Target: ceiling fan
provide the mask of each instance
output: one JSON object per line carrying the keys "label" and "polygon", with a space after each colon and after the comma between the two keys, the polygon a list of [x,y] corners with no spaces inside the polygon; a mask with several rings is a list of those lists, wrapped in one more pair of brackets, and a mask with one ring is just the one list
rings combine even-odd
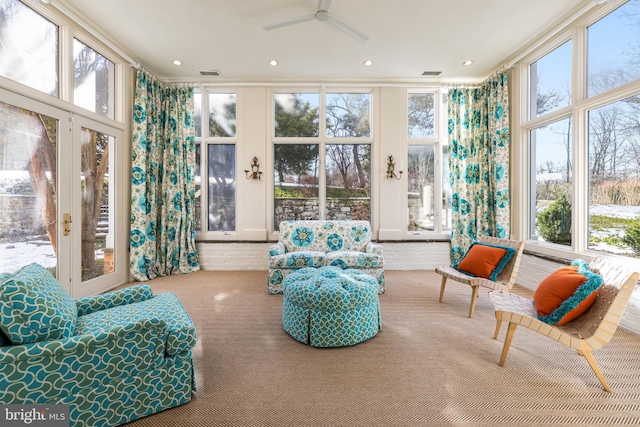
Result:
{"label": "ceiling fan", "polygon": [[327,21],[360,43],[363,43],[370,38],[361,32],[334,18],[330,15],[328,10],[332,0],[319,0],[317,10],[314,14],[306,15],[276,23],[263,26],[264,29],[268,31],[287,26],[309,21],[316,20],[324,22]]}

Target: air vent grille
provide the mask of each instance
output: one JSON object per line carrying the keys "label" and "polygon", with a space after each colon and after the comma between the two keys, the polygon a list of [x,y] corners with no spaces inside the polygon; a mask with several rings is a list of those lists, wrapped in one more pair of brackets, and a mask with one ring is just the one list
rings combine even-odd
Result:
{"label": "air vent grille", "polygon": [[422,76],[438,76],[443,72],[439,71],[424,71],[422,74]]}
{"label": "air vent grille", "polygon": [[203,76],[219,76],[221,75],[219,71],[217,70],[200,70],[199,73]]}

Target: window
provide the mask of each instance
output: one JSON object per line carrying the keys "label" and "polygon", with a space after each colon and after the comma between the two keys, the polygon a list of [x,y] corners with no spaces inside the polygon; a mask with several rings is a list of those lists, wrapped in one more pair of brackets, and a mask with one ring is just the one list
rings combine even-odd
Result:
{"label": "window", "polygon": [[0,37],[0,75],[16,81],[50,95],[58,97],[58,27],[28,7],[18,0],[5,0],[0,5],[0,15],[3,19]]}
{"label": "window", "polygon": [[531,90],[530,99],[530,109],[531,119],[570,105],[571,99],[571,69],[572,47],[571,41],[567,41],[551,52],[530,65],[530,86]]}
{"label": "window", "polygon": [[407,191],[407,231],[414,235],[419,235],[423,232],[437,232],[451,228],[451,191],[449,182],[448,159],[448,146],[444,144],[437,138],[436,125],[436,93],[430,92],[408,92],[407,97],[407,118],[408,154],[406,171],[408,184]]}
{"label": "window", "polygon": [[408,93],[408,134],[409,138],[427,138],[435,136],[435,93]]}
{"label": "window", "polygon": [[605,92],[640,78],[640,30],[638,22],[639,4],[638,0],[632,0],[587,28],[587,80],[588,88],[587,93],[589,97]]}
{"label": "window", "polygon": [[423,230],[434,231],[435,219],[435,215],[437,208],[434,204],[435,200],[435,145],[410,145],[408,148],[408,165],[407,169],[408,179],[408,231],[419,231]]}
{"label": "window", "polygon": [[[274,230],[278,230],[281,221],[299,219],[350,219],[371,220],[371,94],[352,92],[326,92],[322,98],[320,93],[274,93],[274,145]],[[320,120],[320,111],[324,111],[324,119]]]}
{"label": "window", "polygon": [[621,255],[632,256],[640,254],[640,92],[639,94],[592,110],[588,112],[589,146],[589,249],[601,252],[615,253]]}
{"label": "window", "polygon": [[[196,193],[196,212],[200,212],[195,221],[196,230],[202,232],[220,232],[227,233],[236,232],[236,93],[212,93],[206,92],[194,94],[196,129],[196,175],[195,179]],[[208,115],[203,117],[202,111],[207,111]]]}
{"label": "window", "polygon": [[531,178],[532,194],[536,196],[531,203],[531,215],[532,223],[530,228],[532,232],[530,239],[571,246],[571,224],[572,172],[571,161],[572,157],[571,130],[571,119],[564,119],[530,130],[530,153],[532,174]]}
{"label": "window", "polygon": [[[527,96],[531,120],[522,122],[521,126],[528,136],[529,176],[528,220],[530,240],[538,242],[542,251],[557,249],[581,253],[590,251],[632,258],[640,258],[640,104],[640,65],[637,54],[640,50],[640,35],[637,17],[640,10],[640,0],[631,0],[621,5],[602,18],[591,22],[589,26],[576,26],[573,30],[574,39],[558,42],[558,47],[529,64],[529,73],[522,67],[522,76],[528,76],[529,91],[520,95]],[[562,88],[571,88],[571,82],[586,82],[581,92],[572,97]],[[521,173],[522,179],[527,179],[526,173]],[[572,56],[577,67],[572,67]]]}
{"label": "window", "polygon": [[74,104],[84,108],[88,110],[113,119],[114,115],[114,85],[115,79],[114,74],[115,64],[94,50],[76,39],[74,39]]}
{"label": "window", "polygon": [[319,144],[274,144],[274,182],[275,202],[274,229],[277,230],[281,221],[299,219],[310,220],[319,219]]}

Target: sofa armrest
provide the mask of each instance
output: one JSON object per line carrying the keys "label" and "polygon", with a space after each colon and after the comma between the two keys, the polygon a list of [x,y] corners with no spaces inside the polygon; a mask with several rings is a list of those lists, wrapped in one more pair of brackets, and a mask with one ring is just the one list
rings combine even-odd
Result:
{"label": "sofa armrest", "polygon": [[280,255],[285,253],[285,249],[283,243],[279,242],[275,243],[277,244],[270,245],[269,250],[269,256],[275,256]]}
{"label": "sofa armrest", "polygon": [[377,244],[372,242],[368,242],[366,248],[366,253],[375,254],[381,256],[383,255],[383,247],[381,244]]}
{"label": "sofa armrest", "polygon": [[120,306],[144,301],[153,297],[153,290],[147,285],[138,285],[99,295],[80,298],[75,299],[77,310],[78,308],[78,316],[83,316],[98,311]]}
{"label": "sofa armrest", "polygon": [[[147,318],[120,325],[94,335],[84,334],[63,339],[39,342],[28,344],[0,347],[0,366],[14,364],[21,361],[28,361],[32,360],[39,365],[43,365],[43,359],[76,355],[80,357],[86,354],[89,350],[97,348],[104,348],[113,353],[117,341],[123,339],[127,342],[136,343],[136,335],[144,336],[150,334],[166,339],[168,332],[167,323],[163,320],[155,318]],[[162,355],[165,348],[161,348]]]}

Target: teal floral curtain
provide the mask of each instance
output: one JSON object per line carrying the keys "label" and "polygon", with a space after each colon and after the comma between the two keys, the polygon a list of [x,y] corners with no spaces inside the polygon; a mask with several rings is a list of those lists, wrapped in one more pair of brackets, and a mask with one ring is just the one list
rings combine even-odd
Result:
{"label": "teal floral curtain", "polygon": [[450,177],[452,188],[452,226],[451,249],[452,263],[455,267],[465,254],[470,244],[480,235],[508,238],[510,233],[509,154],[509,117],[507,76],[505,71],[501,71],[476,87],[454,88],[449,91],[448,118]]}
{"label": "teal floral curtain", "polygon": [[192,118],[194,109],[193,88],[166,86],[143,70],[137,72],[134,107],[134,120],[132,150],[130,258],[130,272],[135,280],[144,281],[160,276],[191,272],[199,269],[199,260],[195,245],[194,217],[195,195],[194,175],[195,169],[195,133]]}

